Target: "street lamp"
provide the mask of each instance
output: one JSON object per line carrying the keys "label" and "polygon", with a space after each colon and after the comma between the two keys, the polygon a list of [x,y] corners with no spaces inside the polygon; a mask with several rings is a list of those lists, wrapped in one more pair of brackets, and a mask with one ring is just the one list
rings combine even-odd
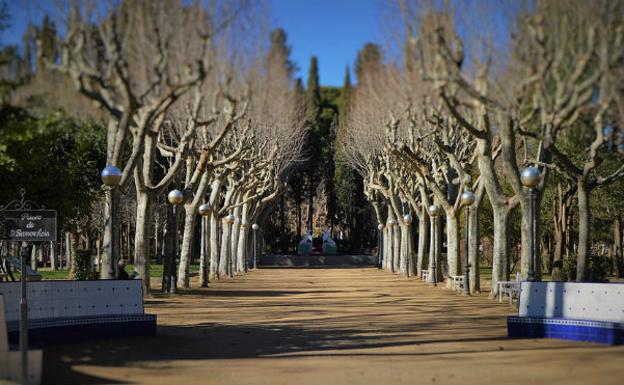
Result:
{"label": "street lamp", "polygon": [[464,275],[463,294],[470,295],[470,271],[469,252],[470,240],[469,241],[470,228],[469,230],[470,224],[469,218],[470,212],[470,206],[475,202],[476,198],[474,193],[470,191],[465,191],[461,196],[461,203],[466,209],[465,215],[466,217],[466,231],[465,252]]}
{"label": "street lamp", "polygon": [[432,282],[434,286],[437,286],[437,282],[436,261],[438,244],[437,239],[437,234],[436,230],[437,218],[440,213],[440,209],[436,204],[430,205],[428,210],[430,216],[434,219],[430,221],[431,225],[431,238],[433,245],[431,249],[433,253],[433,256],[430,256],[430,264],[431,268],[430,275],[430,282]]}
{"label": "street lamp", "polygon": [[256,269],[257,267],[257,232],[259,229],[259,225],[255,223],[251,225],[253,232],[253,268]]}
{"label": "street lamp", "polygon": [[166,288],[168,292],[175,293],[177,292],[177,279],[175,275],[175,263],[177,255],[177,230],[178,226],[177,221],[177,206],[183,203],[184,199],[184,193],[176,189],[175,189],[169,192],[167,197],[169,202],[172,206],[172,213],[173,219],[171,222],[173,226],[169,229],[168,233],[170,233],[170,238],[172,254],[168,258],[167,265],[165,268],[165,274]]}
{"label": "street lamp", "polygon": [[528,188],[529,194],[529,221],[531,228],[529,240],[529,259],[528,274],[527,281],[536,281],[535,270],[536,262],[535,258],[536,228],[534,189],[537,187],[541,180],[541,172],[536,167],[530,166],[521,171],[521,182],[524,187]]}
{"label": "street lamp", "polygon": [[208,239],[206,239],[207,227],[207,218],[210,214],[211,209],[209,204],[205,203],[200,205],[198,209],[198,213],[202,216],[201,231],[201,241],[200,270],[200,287],[208,287],[208,282],[207,265],[206,261],[208,257],[206,252]]}
{"label": "street lamp", "polygon": [[384,225],[380,223],[379,223],[377,227],[378,231],[378,268],[382,268],[383,260],[383,253],[382,249],[383,245],[383,233]]}
{"label": "street lamp", "polygon": [[101,172],[101,181],[108,187],[109,199],[109,223],[105,230],[109,232],[108,236],[109,240],[109,248],[108,255],[109,259],[107,276],[101,273],[102,278],[112,279],[115,278],[115,246],[116,238],[115,240],[116,231],[115,233],[114,223],[116,215],[115,210],[115,196],[116,188],[120,183],[122,176],[121,170],[115,166],[111,165],[107,165]]}

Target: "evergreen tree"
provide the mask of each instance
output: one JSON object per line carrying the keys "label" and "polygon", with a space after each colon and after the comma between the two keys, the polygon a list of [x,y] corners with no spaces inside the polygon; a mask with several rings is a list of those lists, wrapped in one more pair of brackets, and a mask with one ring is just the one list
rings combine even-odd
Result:
{"label": "evergreen tree", "polygon": [[307,197],[308,201],[307,226],[308,230],[313,230],[314,198],[318,184],[317,177],[317,168],[321,148],[318,121],[321,108],[320,89],[317,58],[313,56],[310,62],[306,93],[306,112],[308,127],[308,133],[306,143],[308,159],[307,162]]}
{"label": "evergreen tree", "polygon": [[383,63],[383,57],[379,45],[371,43],[366,43],[362,49],[358,52],[355,64],[355,72],[357,79],[358,83],[361,83],[364,78],[364,74],[369,71],[373,72],[377,69],[381,67]]}

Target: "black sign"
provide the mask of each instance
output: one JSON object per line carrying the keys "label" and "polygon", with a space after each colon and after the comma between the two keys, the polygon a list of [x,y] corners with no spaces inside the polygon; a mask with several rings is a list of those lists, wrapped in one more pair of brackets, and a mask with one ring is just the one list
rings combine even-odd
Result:
{"label": "black sign", "polygon": [[57,237],[57,214],[55,210],[0,210],[0,239],[4,240],[19,241],[56,241]]}

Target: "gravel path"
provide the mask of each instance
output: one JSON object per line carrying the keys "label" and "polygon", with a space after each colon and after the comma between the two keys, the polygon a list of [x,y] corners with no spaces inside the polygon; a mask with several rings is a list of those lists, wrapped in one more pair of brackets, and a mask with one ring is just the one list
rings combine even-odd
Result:
{"label": "gravel path", "polygon": [[466,298],[439,287],[435,288],[414,279],[406,279],[371,268],[335,269],[262,269],[234,279],[210,283],[210,288],[192,290],[176,296],[167,297],[157,294],[146,300],[146,312],[158,314],[159,332],[156,338],[134,338],[71,344],[48,348],[44,352],[44,383],[69,384],[134,383],[169,384],[323,384],[502,384],[553,383],[572,384],[620,384],[624,382],[624,346],[614,347],[558,340],[512,340],[506,338],[506,316],[515,312],[514,308],[488,299],[485,295]]}

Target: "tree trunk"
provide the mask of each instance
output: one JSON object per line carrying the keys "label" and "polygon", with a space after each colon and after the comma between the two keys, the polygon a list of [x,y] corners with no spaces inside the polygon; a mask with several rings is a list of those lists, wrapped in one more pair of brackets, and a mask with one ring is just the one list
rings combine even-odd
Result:
{"label": "tree trunk", "polygon": [[71,262],[69,265],[70,270],[69,273],[69,278],[74,280],[77,266],[76,255],[76,251],[79,245],[80,234],[77,234],[69,232],[69,236],[68,243],[70,251],[71,258]]}
{"label": "tree trunk", "polygon": [[408,278],[411,275],[409,271],[409,261],[411,250],[409,247],[409,237],[410,227],[403,221],[399,227],[400,231],[401,242],[400,253],[400,273]]}
{"label": "tree trunk", "polygon": [[247,246],[248,242],[249,228],[248,219],[249,204],[245,203],[242,207],[240,211],[241,219],[241,225],[238,234],[237,251],[236,249],[237,257],[237,271],[241,273],[246,272],[247,268],[247,252],[248,248]]}
{"label": "tree trunk", "polygon": [[589,198],[589,190],[583,181],[579,181],[577,185],[578,213],[578,246],[577,263],[576,282],[585,282],[588,278],[589,236],[590,217]]}
{"label": "tree trunk", "polygon": [[35,271],[37,271],[38,268],[37,253],[39,247],[37,244],[33,243],[31,247],[30,260],[31,269]]}
{"label": "tree trunk", "polygon": [[613,233],[614,241],[614,246],[613,257],[615,261],[615,266],[618,278],[624,278],[624,258],[623,245],[622,222],[622,217],[621,213],[617,212],[615,216],[614,223]]}
{"label": "tree trunk", "polygon": [[[447,242],[447,253],[448,275],[460,275],[459,266],[459,224],[457,216],[453,208],[453,211],[446,214]],[[449,276],[447,280],[447,288],[451,287],[453,283]]]}
{"label": "tree trunk", "polygon": [[66,232],[65,235],[65,262],[66,268],[70,268],[71,265],[72,267],[72,235],[70,232]]}
{"label": "tree trunk", "polygon": [[144,294],[149,294],[151,289],[150,281],[148,248],[149,242],[148,238],[149,230],[149,225],[151,218],[151,204],[149,194],[141,191],[137,189],[136,194],[136,210],[135,245],[134,269],[137,274],[137,278],[142,279]]}
{"label": "tree trunk", "polygon": [[56,243],[54,242],[50,242],[49,245],[50,245],[49,254],[50,264],[53,271],[58,270],[57,262],[56,247]]}
{"label": "tree trunk", "polygon": [[183,232],[183,238],[182,245],[180,249],[180,261],[178,269],[178,286],[186,288],[190,288],[190,279],[189,275],[190,263],[190,258],[192,251],[192,243],[194,236],[194,230],[196,213],[192,206],[193,205],[185,205],[184,225]]}
{"label": "tree trunk", "polygon": [[230,276],[230,258],[229,254],[230,248],[229,241],[229,237],[231,229],[231,225],[227,223],[226,219],[223,219],[222,224],[221,245],[219,265],[219,276],[221,277]]}
{"label": "tree trunk", "polygon": [[497,207],[492,204],[493,212],[493,230],[494,234],[493,245],[493,257],[491,298],[498,296],[498,290],[497,283],[500,281],[505,281],[509,279],[508,241],[507,235],[508,227],[508,219],[509,211],[504,207]]}
{"label": "tree trunk", "polygon": [[219,237],[220,233],[219,228],[219,220],[215,212],[211,212],[210,217],[210,250],[209,279],[218,279],[220,274],[219,273],[220,260],[219,259]]}
{"label": "tree trunk", "polygon": [[388,271],[392,271],[392,249],[393,251],[392,242],[392,226],[387,223],[383,230],[384,233],[383,238],[384,243],[383,248],[384,248],[383,255],[383,262],[382,266],[384,270]]}
{"label": "tree trunk", "polygon": [[392,271],[396,273],[400,271],[400,266],[401,232],[400,227],[397,223],[397,225],[392,226],[393,248]]}

